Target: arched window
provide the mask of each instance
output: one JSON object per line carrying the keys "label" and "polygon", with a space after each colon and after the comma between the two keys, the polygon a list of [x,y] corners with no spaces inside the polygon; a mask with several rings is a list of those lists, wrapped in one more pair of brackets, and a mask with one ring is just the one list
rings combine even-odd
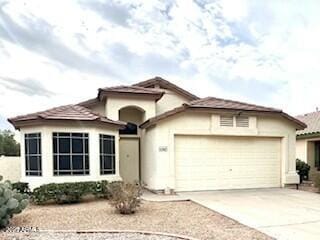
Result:
{"label": "arched window", "polygon": [[130,122],[129,121],[124,129],[120,129],[119,132],[119,134],[133,135],[137,135],[137,125],[133,123]]}

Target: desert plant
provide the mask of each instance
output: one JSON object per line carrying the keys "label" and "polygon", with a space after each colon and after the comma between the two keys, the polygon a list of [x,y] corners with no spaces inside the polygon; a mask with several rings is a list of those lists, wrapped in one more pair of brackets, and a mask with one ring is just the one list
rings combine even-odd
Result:
{"label": "desert plant", "polygon": [[100,181],[96,182],[90,181],[92,182],[71,182],[56,184],[57,183],[46,184],[34,189],[32,193],[32,200],[37,204],[44,204],[50,202],[54,202],[59,204],[72,203],[76,203],[81,201],[85,196],[92,195],[98,198],[102,197],[106,198],[110,195],[107,188],[108,182],[106,181]]}
{"label": "desert plant", "polygon": [[122,214],[131,214],[135,213],[136,210],[141,204],[142,187],[140,184],[136,183],[134,184],[122,182],[113,182],[108,185],[108,187],[110,194],[110,204],[115,207],[118,212]]}
{"label": "desert plant", "polygon": [[[6,227],[9,223],[10,219],[12,218],[14,214],[18,214],[22,212],[22,210],[26,208],[28,204],[28,195],[19,193],[16,190],[12,189],[12,185],[9,181],[5,181],[0,183],[0,228]],[[2,181],[2,176],[0,176],[0,181]]]}
{"label": "desert plant", "polygon": [[109,199],[110,197],[110,192],[108,190],[108,186],[109,182],[107,180],[103,180],[99,182],[97,182],[96,187],[96,188],[93,194],[98,198],[102,198]]}
{"label": "desert plant", "polygon": [[16,183],[12,183],[12,189],[15,189],[18,193],[27,194],[29,195],[31,192],[29,186],[29,184],[25,182],[14,182]]}
{"label": "desert plant", "polygon": [[299,159],[296,159],[296,169],[300,177],[300,182],[301,184],[303,180],[307,180],[309,179],[309,175],[310,167],[307,163],[304,162]]}

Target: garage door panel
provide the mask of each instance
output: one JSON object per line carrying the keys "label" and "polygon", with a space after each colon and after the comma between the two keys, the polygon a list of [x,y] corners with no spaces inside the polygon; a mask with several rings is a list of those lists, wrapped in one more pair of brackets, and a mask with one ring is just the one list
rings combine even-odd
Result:
{"label": "garage door panel", "polygon": [[175,158],[176,180],[176,187],[177,191],[198,190],[232,189],[243,188],[272,187],[280,187],[280,139],[276,138],[230,137],[186,136],[177,136],[175,142]]}

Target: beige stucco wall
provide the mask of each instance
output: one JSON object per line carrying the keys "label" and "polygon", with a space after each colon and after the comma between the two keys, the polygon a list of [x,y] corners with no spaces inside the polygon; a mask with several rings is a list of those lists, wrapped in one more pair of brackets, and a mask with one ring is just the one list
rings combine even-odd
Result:
{"label": "beige stucco wall", "polygon": [[105,116],[105,102],[103,101],[98,103],[97,103],[89,107],[92,111],[99,114],[103,116]]}
{"label": "beige stucco wall", "polygon": [[[31,188],[33,188],[43,184],[52,183],[72,182],[81,181],[86,181],[109,180],[109,181],[120,180],[119,171],[119,154],[116,154],[116,174],[112,175],[100,175],[99,140],[99,134],[106,134],[115,136],[115,147],[116,153],[119,153],[119,139],[118,130],[112,127],[102,126],[98,126],[86,124],[66,123],[61,123],[54,125],[50,125],[39,127],[22,128],[21,131],[21,181],[25,182],[29,182]],[[53,176],[53,150],[52,133],[54,132],[81,132],[89,134],[89,162],[90,174],[81,176]],[[26,176],[25,172],[24,149],[25,151],[24,140],[24,133],[41,133],[42,159],[42,176]]]}
{"label": "beige stucco wall", "polygon": [[131,107],[120,110],[120,116],[119,120],[127,122],[131,122],[136,124],[138,125],[142,123],[144,119],[144,113],[140,110],[133,107],[129,108]]}
{"label": "beige stucco wall", "polygon": [[188,99],[185,98],[170,90],[160,88],[160,90],[164,91],[165,93],[161,99],[157,101],[156,106],[156,114],[158,115],[162,113],[173,109],[174,108],[181,106],[184,103],[188,102]]}
{"label": "beige stucco wall", "polygon": [[297,139],[296,142],[296,158],[297,158],[307,163],[307,140],[305,139]]}
{"label": "beige stucco wall", "polygon": [[20,167],[20,157],[1,156],[0,157],[0,175],[3,176],[3,180],[9,180],[12,182],[16,182],[20,181],[21,174]]}
{"label": "beige stucco wall", "polygon": [[[281,185],[293,183],[297,183],[299,179],[295,169],[295,127],[288,121],[282,118],[255,116],[250,116],[250,128],[246,128],[226,127],[223,128],[219,126],[219,115],[209,113],[189,112],[180,114],[158,123],[156,127],[151,131],[145,131],[146,138],[153,138],[152,142],[145,141],[147,146],[142,156],[142,162],[154,161],[148,164],[156,170],[151,177],[144,177],[143,179],[149,188],[157,190],[168,188],[175,189],[175,166],[174,141],[175,135],[208,135],[233,136],[276,137],[281,138]],[[160,151],[160,147],[163,150],[164,146],[168,150],[166,151]]]}
{"label": "beige stucco wall", "polygon": [[156,171],[157,172],[158,170],[156,164],[158,163],[157,158],[157,154],[155,146],[156,146],[156,132],[155,128],[149,128],[149,129],[141,131],[141,143],[140,141],[141,147],[141,157],[140,161],[141,167],[141,178],[142,182],[147,183],[155,182],[157,177]]}
{"label": "beige stucco wall", "polygon": [[143,121],[155,116],[156,112],[155,101],[151,99],[134,98],[126,97],[109,97],[106,101],[105,109],[107,117],[114,120],[119,120],[119,110],[125,107],[129,107],[130,106],[138,108],[143,111],[144,111],[144,117]]}

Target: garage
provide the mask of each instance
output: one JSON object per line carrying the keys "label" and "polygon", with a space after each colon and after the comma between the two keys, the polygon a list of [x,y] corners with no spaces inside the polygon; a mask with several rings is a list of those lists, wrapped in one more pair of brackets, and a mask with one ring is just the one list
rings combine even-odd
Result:
{"label": "garage", "polygon": [[176,191],[187,191],[208,190],[231,189],[260,188],[276,187],[280,187],[281,183],[281,138],[253,137],[212,136],[193,136],[179,135],[175,137],[175,159]]}

